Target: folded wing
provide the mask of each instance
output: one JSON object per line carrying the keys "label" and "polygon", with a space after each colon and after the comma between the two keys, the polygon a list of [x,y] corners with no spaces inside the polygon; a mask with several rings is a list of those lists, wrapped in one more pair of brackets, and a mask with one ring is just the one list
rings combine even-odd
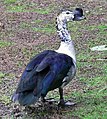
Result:
{"label": "folded wing", "polygon": [[29,105],[35,103],[40,97],[42,95],[46,96],[46,95],[48,92],[49,91],[60,87],[63,83],[64,76],[65,77],[66,77],[68,72],[69,72],[71,66],[74,65],[72,60],[73,59],[68,56],[64,54],[58,53],[54,51],[48,50],[46,50],[33,58],[28,64],[25,70],[22,75],[21,79],[19,83],[16,91],[12,98],[14,101],[18,100],[21,105]]}

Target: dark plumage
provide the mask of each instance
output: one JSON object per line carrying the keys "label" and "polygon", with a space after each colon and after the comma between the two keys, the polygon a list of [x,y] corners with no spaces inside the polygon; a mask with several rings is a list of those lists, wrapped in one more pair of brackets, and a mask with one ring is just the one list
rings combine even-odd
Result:
{"label": "dark plumage", "polygon": [[19,100],[19,103],[22,105],[29,105],[35,103],[40,96],[41,96],[45,97],[48,92],[49,91],[58,88],[62,85],[64,77],[66,77],[68,72],[71,67],[71,64],[73,67],[73,63],[72,58],[65,54],[54,52],[56,51],[46,50],[41,53],[33,58],[28,64],[25,70],[22,75],[21,79],[18,85],[18,87],[14,95],[14,99],[17,100]]}
{"label": "dark plumage", "polygon": [[66,27],[67,27],[67,22],[69,21],[78,20],[78,21],[83,19],[85,18],[83,15],[83,10],[80,8],[76,8],[73,12],[69,11],[70,10],[64,11],[58,15],[57,20],[57,31],[60,37],[61,41],[61,43],[59,49],[55,51],[50,50],[46,50],[37,55],[29,62],[24,71],[21,77],[20,81],[16,90],[12,97],[13,102],[17,101],[22,105],[30,105],[36,103],[37,100],[41,97],[43,101],[45,101],[45,97],[49,91],[59,88],[60,100],[60,105],[64,105],[66,104],[63,97],[63,87],[69,83],[73,78],[75,76],[76,70],[76,62],[75,51],[74,46],[69,33]]}

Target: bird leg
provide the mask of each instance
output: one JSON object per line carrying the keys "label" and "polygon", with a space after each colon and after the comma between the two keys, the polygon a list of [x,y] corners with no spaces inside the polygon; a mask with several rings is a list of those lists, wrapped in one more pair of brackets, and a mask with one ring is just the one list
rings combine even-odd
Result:
{"label": "bird leg", "polygon": [[43,96],[41,96],[41,101],[44,103],[49,102],[47,103],[53,104],[51,103],[55,102],[54,98],[45,99],[45,97]]}
{"label": "bird leg", "polygon": [[63,107],[68,106],[74,106],[76,104],[74,103],[69,101],[65,102],[64,100],[63,93],[63,88],[60,87],[59,90],[60,97],[60,101],[58,105],[59,106]]}
{"label": "bird leg", "polygon": [[60,87],[59,90],[60,97],[60,101],[58,105],[58,106],[62,106],[62,108],[65,104],[65,102],[63,96],[63,88]]}
{"label": "bird leg", "polygon": [[41,100],[44,104],[46,101],[46,100],[44,96],[41,96]]}

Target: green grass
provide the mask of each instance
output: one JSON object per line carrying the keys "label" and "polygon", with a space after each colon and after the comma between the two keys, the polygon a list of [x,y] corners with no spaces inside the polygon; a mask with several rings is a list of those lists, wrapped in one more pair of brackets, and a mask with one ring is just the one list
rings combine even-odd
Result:
{"label": "green grass", "polygon": [[26,8],[25,10],[26,6],[24,5],[20,6],[22,5],[13,5],[15,6],[12,5],[10,6],[8,6],[7,9],[8,12],[27,12]]}
{"label": "green grass", "polygon": [[18,5],[14,5],[10,4],[12,5],[6,7],[8,13],[9,12],[34,12],[40,14],[48,14],[54,9],[49,7],[45,8],[36,8],[36,4],[35,3],[35,8],[31,8],[31,6],[34,6],[34,4],[30,4]]}
{"label": "green grass", "polygon": [[34,47],[34,50],[31,51],[26,48],[24,48],[23,47],[22,52],[25,57],[27,57],[27,59],[29,59],[33,57],[40,52],[47,49],[48,48],[48,44],[40,43],[42,44],[38,44],[38,47]]}
{"label": "green grass", "polygon": [[101,25],[97,26],[99,28],[97,29],[104,30],[106,29],[107,31],[107,25]]}
{"label": "green grass", "polygon": [[[100,103],[97,105],[98,104],[86,105],[86,107],[80,107],[79,110],[74,110],[76,111],[76,115],[79,115],[79,118],[82,119],[106,119],[107,115],[106,113],[106,109],[107,109],[105,105],[107,104],[106,102],[104,105],[104,101],[103,103]],[[92,101],[91,99],[90,101]]]}
{"label": "green grass", "polygon": [[24,29],[31,28],[31,25],[30,24],[25,22],[21,22],[20,25],[20,27]]}
{"label": "green grass", "polygon": [[34,12],[40,14],[48,14],[52,12],[54,10],[55,6],[51,5],[50,5],[47,7],[44,6],[44,8],[38,8],[38,4],[37,4],[33,2],[26,2],[23,4],[21,4],[19,3],[23,1],[21,0],[5,0],[4,2],[6,5],[6,11],[12,13],[17,12],[21,12],[19,13],[24,12]]}
{"label": "green grass", "polygon": [[97,77],[90,79],[85,77],[82,79],[80,79],[81,82],[85,82],[86,84],[85,88],[83,88],[83,91],[72,91],[71,96],[72,94],[72,97],[76,99],[76,100],[80,106],[77,106],[77,108],[75,108],[75,111],[70,111],[66,113],[69,115],[77,116],[81,119],[106,119],[107,115],[107,105],[106,107],[107,103],[107,77],[100,76],[102,77]]}
{"label": "green grass", "polygon": [[55,29],[51,28],[53,27],[49,27],[39,28],[33,27],[32,30],[36,32],[49,33],[50,34],[55,32]]}
{"label": "green grass", "polygon": [[5,94],[1,96],[0,97],[0,101],[6,105],[10,103],[10,96],[6,96],[6,94]]}
{"label": "green grass", "polygon": [[[77,114],[80,119],[106,119],[107,115],[107,82],[107,63],[105,62],[90,62],[93,58],[97,58],[101,56],[100,52],[98,57],[98,54],[93,56],[92,54],[91,56],[91,51],[87,56],[87,52],[80,55],[80,54],[76,57],[78,57],[78,69],[83,68],[83,72],[82,69],[80,73],[78,70],[78,73],[80,77],[80,82],[85,85],[84,86],[81,91],[72,91],[71,95],[76,98],[77,102],[81,105],[79,106],[78,106],[74,112],[68,112],[69,115],[72,115],[77,116]],[[92,78],[90,77],[87,78],[87,74],[89,74],[90,73],[91,75],[94,74]],[[93,67],[88,70],[84,68],[88,66],[89,68],[90,66]],[[99,75],[98,72],[101,72]],[[81,60],[83,60],[83,61],[82,63]],[[105,56],[107,55],[105,54],[104,54]],[[85,63],[84,60],[85,60],[86,60]],[[92,69],[95,68],[94,70]],[[84,52],[83,50],[82,52]],[[95,71],[95,75],[94,73]]]}
{"label": "green grass", "polygon": [[107,25],[103,24],[98,24],[100,25],[95,26],[97,25],[89,26],[85,27],[86,29],[91,30],[100,29],[98,30],[103,30],[103,31],[107,29]]}
{"label": "green grass", "polygon": [[42,9],[32,9],[31,12],[35,12],[39,14],[48,14],[52,11],[51,10],[47,8],[48,9],[44,9],[40,8]]}
{"label": "green grass", "polygon": [[37,24],[44,22],[43,20],[37,19],[33,21],[31,22],[33,23],[37,23],[35,24],[39,23]]}
{"label": "green grass", "polygon": [[13,42],[8,41],[0,40],[0,48],[2,48],[10,46],[14,44]]}
{"label": "green grass", "polygon": [[[1,72],[0,73],[0,83],[2,83],[4,78],[7,78],[6,81],[8,81],[15,77],[16,76],[12,73],[6,73],[8,74]],[[5,81],[6,80],[4,80],[4,81]]]}
{"label": "green grass", "polygon": [[17,0],[4,0],[4,3],[7,4],[15,3]]}
{"label": "green grass", "polygon": [[[54,23],[54,25],[50,23],[44,23],[44,21],[40,20],[35,20],[30,23],[28,23],[24,22],[20,23],[20,28],[25,29],[31,29],[32,31],[44,33],[49,34],[54,34],[56,32],[55,25]],[[32,26],[32,24],[35,24],[37,27]]]}
{"label": "green grass", "polygon": [[0,78],[4,78],[5,76],[5,74],[1,72],[0,73]]}
{"label": "green grass", "polygon": [[10,79],[11,80],[16,76],[12,73],[6,74],[7,73],[0,72],[0,88],[1,88],[0,92],[2,92],[2,94],[0,96],[0,102],[6,105],[10,103],[11,102],[10,97],[10,93],[12,89],[10,89],[6,90],[6,86],[8,88],[10,87],[6,85],[9,81],[10,83]]}
{"label": "green grass", "polygon": [[[47,22],[49,23],[44,23],[43,21],[44,25],[41,27],[32,27],[32,30],[38,32],[46,33],[50,34],[54,34],[56,32],[55,25],[56,24],[51,23]],[[42,21],[41,20],[37,20],[36,22],[35,20],[35,24],[37,21],[38,24],[42,22]]]}

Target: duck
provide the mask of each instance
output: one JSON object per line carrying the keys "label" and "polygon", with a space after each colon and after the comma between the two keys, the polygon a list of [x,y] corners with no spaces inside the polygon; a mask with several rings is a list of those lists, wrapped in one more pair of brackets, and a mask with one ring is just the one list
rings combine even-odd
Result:
{"label": "duck", "polygon": [[65,100],[64,99],[63,89],[74,77],[76,73],[76,58],[74,44],[72,40],[71,39],[70,33],[68,31],[67,27],[67,23],[70,21],[80,21],[86,18],[85,17],[83,14],[83,9],[81,8],[75,8],[73,11],[69,10],[64,10],[59,13],[56,19],[56,27],[59,38],[61,40],[59,48],[56,50],[45,50],[40,53],[36,55],[30,60],[22,74],[22,75],[18,84],[16,90],[12,96],[12,101],[14,102],[18,101],[19,104],[23,106],[28,106],[34,104],[41,98],[41,99],[44,103],[46,100],[45,98],[48,93],[49,92],[55,89],[59,89],[59,93],[60,97],[58,105],[60,105],[64,106],[67,104]]}

